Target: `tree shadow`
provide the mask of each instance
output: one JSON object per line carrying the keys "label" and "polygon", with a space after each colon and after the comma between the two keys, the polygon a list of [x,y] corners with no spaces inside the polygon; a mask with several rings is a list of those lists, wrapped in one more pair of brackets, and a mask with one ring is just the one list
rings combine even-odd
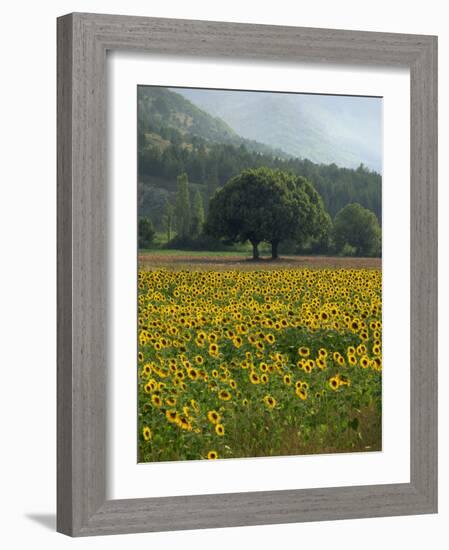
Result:
{"label": "tree shadow", "polygon": [[25,515],[26,518],[37,523],[50,530],[56,531],[56,514],[40,514],[30,513]]}

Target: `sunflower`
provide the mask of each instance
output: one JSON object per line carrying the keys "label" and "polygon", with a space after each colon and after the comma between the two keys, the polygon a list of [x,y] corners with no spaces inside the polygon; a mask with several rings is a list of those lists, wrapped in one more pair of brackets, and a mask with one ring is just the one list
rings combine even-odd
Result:
{"label": "sunflower", "polygon": [[179,417],[177,423],[178,426],[182,429],[188,431],[192,431],[192,426],[190,422],[185,418],[183,417]]}
{"label": "sunflower", "polygon": [[190,379],[194,381],[197,380],[198,376],[198,372],[197,370],[193,368],[189,368],[187,372]]}
{"label": "sunflower", "polygon": [[218,354],[219,349],[217,344],[215,343],[211,343],[209,347],[209,354],[214,357],[216,357]]}
{"label": "sunflower", "polygon": [[166,411],[165,415],[167,420],[171,423],[177,423],[179,419],[179,415],[176,410],[170,409]]}
{"label": "sunflower", "polygon": [[307,398],[307,391],[301,387],[297,387],[295,391],[296,395],[302,400],[305,401]]}
{"label": "sunflower", "polygon": [[217,435],[221,437],[224,436],[225,431],[224,428],[223,424],[216,424],[215,427],[215,431]]}
{"label": "sunflower", "polygon": [[222,400],[225,401],[227,401],[231,400],[231,393],[226,390],[222,390],[218,393],[218,397]]}
{"label": "sunflower", "polygon": [[252,384],[256,385],[260,383],[260,379],[257,373],[253,371],[252,371],[249,376],[249,379]]}
{"label": "sunflower", "polygon": [[213,450],[210,450],[207,455],[207,459],[212,460],[218,459],[218,455],[217,451]]}
{"label": "sunflower", "polygon": [[359,344],[356,349],[357,354],[360,356],[366,354],[367,350],[366,346],[363,344]]}
{"label": "sunflower", "polygon": [[363,355],[360,359],[360,366],[364,369],[368,368],[370,364],[370,360],[367,355]]}
{"label": "sunflower", "polygon": [[233,338],[233,343],[236,348],[240,348],[243,342],[242,338],[239,336],[237,336]]}
{"label": "sunflower", "polygon": [[148,441],[152,438],[152,434],[151,429],[147,426],[145,426],[142,431],[144,440],[147,441]]}
{"label": "sunflower", "polygon": [[171,373],[176,373],[177,369],[177,364],[175,363],[171,363],[170,361],[169,367],[169,371],[170,369]]}
{"label": "sunflower", "polygon": [[158,408],[162,406],[162,400],[160,396],[156,394],[153,394],[151,398],[152,403]]}
{"label": "sunflower", "polygon": [[276,405],[276,401],[272,396],[268,395],[265,395],[263,399],[264,402],[269,409],[273,409]]}
{"label": "sunflower", "polygon": [[329,383],[330,388],[335,391],[336,390],[338,389],[340,384],[339,380],[337,376],[333,376],[335,377],[330,378],[328,383]]}
{"label": "sunflower", "polygon": [[304,364],[303,368],[304,372],[308,373],[309,375],[312,371],[312,367],[309,361],[308,361]]}
{"label": "sunflower", "polygon": [[148,364],[145,364],[142,370],[142,374],[145,376],[149,376],[151,374],[152,370],[152,369],[151,365],[147,363]]}
{"label": "sunflower", "polygon": [[207,412],[207,417],[210,422],[215,425],[219,423],[221,419],[221,417],[218,412],[214,410],[211,410]]}
{"label": "sunflower", "polygon": [[310,354],[310,350],[309,348],[305,346],[301,346],[298,350],[298,354],[302,357],[308,357]]}
{"label": "sunflower", "polygon": [[380,345],[376,344],[375,344],[372,349],[373,354],[377,356],[380,355],[381,351]]}
{"label": "sunflower", "polygon": [[328,354],[327,350],[324,348],[320,348],[318,351],[318,353],[319,357],[324,359],[327,358]]}

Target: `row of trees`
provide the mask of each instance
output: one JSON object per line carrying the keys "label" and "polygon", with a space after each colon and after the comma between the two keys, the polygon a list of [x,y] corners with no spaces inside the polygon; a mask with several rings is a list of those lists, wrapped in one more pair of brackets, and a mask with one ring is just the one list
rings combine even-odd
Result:
{"label": "row of trees", "polygon": [[[186,173],[183,173],[177,177],[177,189],[174,202],[168,200],[165,202],[164,209],[162,216],[162,223],[166,232],[167,240],[167,244],[171,242],[175,232],[178,245],[184,245],[199,237],[204,232],[205,216],[204,205],[202,196],[198,189],[194,192],[192,201],[188,178]],[[150,248],[154,241],[156,233],[151,219],[147,216],[141,216],[139,219],[139,248]]]}
{"label": "row of trees", "polygon": [[253,258],[257,259],[259,255],[258,247],[262,241],[271,244],[272,258],[277,260],[281,241],[292,240],[301,248],[312,241],[322,249],[328,247],[330,238],[333,238],[336,249],[344,254],[374,256],[380,254],[380,241],[381,231],[375,214],[356,203],[349,204],[337,213],[333,224],[320,196],[307,179],[284,171],[261,168],[253,170],[246,170],[232,179],[214,195],[210,203],[209,213],[205,227],[206,232],[216,238],[224,238],[234,242],[250,242],[253,248]]}
{"label": "row of trees", "polygon": [[168,182],[175,181],[177,175],[186,172],[190,181],[197,183],[204,188],[204,197],[211,198],[217,188],[222,186],[233,177],[241,173],[244,169],[266,167],[288,171],[306,177],[314,186],[321,196],[328,212],[333,216],[344,206],[350,202],[358,202],[375,213],[381,220],[381,176],[361,165],[358,169],[341,168],[334,164],[324,165],[314,163],[306,159],[288,158],[249,150],[243,145],[205,143],[199,138],[192,138],[193,143],[187,148],[185,144],[176,142],[163,149],[156,145],[145,145],[139,152],[139,173],[142,181],[151,177]]}
{"label": "row of trees", "polygon": [[[357,203],[349,203],[337,213],[333,221],[327,211],[319,194],[307,179],[289,172],[263,168],[244,170],[228,182],[211,198],[206,221],[202,197],[197,189],[192,201],[187,174],[178,175],[176,198],[174,204],[167,202],[163,219],[167,234],[167,241],[172,243],[172,232],[176,231],[176,244],[182,246],[195,244],[195,240],[207,237],[232,243],[251,242],[254,260],[259,258],[259,245],[263,242],[270,243],[273,260],[278,257],[280,244],[286,241],[294,242],[296,249],[309,248],[328,251],[332,240],[334,251],[347,255],[368,256],[380,255],[381,243],[381,230],[375,214]],[[141,218],[139,225],[139,246],[146,249],[154,236],[154,231],[148,218]]]}
{"label": "row of trees", "polygon": [[176,231],[178,238],[184,241],[197,237],[203,232],[203,228],[205,221],[205,216],[203,200],[201,193],[197,190],[193,196],[193,201],[191,201],[188,178],[186,172],[177,177],[177,190],[174,204],[168,201],[165,204],[162,220],[167,233],[167,241],[170,242],[172,238],[172,232]]}

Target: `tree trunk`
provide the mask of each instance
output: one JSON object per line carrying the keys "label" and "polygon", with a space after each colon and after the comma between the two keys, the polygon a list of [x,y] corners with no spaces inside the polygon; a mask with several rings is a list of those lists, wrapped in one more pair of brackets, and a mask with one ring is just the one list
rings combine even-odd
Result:
{"label": "tree trunk", "polygon": [[273,241],[271,242],[272,248],[272,258],[273,260],[278,259],[278,246],[279,242],[277,241]]}
{"label": "tree trunk", "polygon": [[254,241],[251,241],[251,242],[253,249],[253,260],[255,260],[259,259],[259,255],[258,246],[259,243]]}

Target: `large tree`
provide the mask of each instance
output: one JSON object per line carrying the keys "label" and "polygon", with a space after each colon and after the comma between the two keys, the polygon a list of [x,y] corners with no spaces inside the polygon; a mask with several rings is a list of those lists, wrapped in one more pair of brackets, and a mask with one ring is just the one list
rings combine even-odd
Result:
{"label": "large tree", "polygon": [[279,243],[287,238],[302,241],[308,237],[318,235],[323,228],[323,219],[327,218],[321,198],[308,181],[291,173],[262,167],[262,168],[245,170],[230,180],[215,194],[210,203],[208,219],[206,225],[206,232],[217,238],[225,238],[234,242],[250,241],[253,247],[253,259],[259,258],[258,245],[264,240],[272,245],[272,258],[277,259]]}
{"label": "large tree", "polygon": [[373,212],[357,203],[352,203],[347,205],[338,212],[335,217],[333,234],[336,248],[340,252],[344,250],[345,245],[352,247],[357,256],[378,256],[381,252],[381,231],[377,217]]}

